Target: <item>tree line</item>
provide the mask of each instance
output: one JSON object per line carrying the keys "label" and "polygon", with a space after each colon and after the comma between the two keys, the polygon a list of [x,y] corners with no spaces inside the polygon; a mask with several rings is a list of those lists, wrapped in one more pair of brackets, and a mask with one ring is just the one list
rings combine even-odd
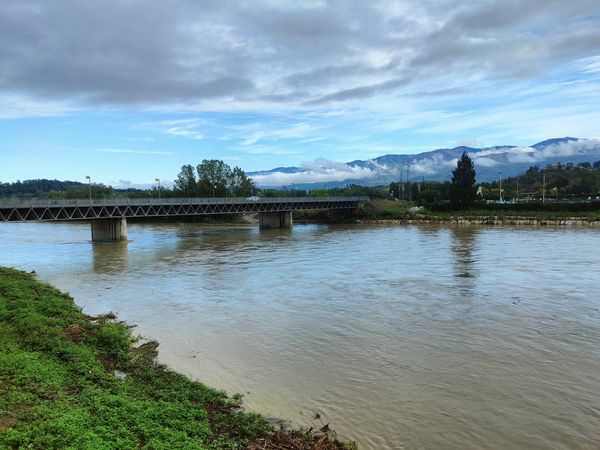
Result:
{"label": "tree line", "polygon": [[84,184],[80,182],[52,180],[46,179],[37,179],[33,180],[17,181],[13,183],[0,183],[0,196],[5,197],[9,197],[13,196],[17,197],[25,195],[36,196],[41,196],[53,191],[58,192],[65,192],[69,189],[76,188]]}
{"label": "tree line", "polygon": [[239,167],[231,167],[222,161],[214,159],[210,160],[205,159],[195,167],[189,164],[182,166],[181,170],[174,182],[174,192],[179,195],[186,197],[206,197],[251,196],[257,191],[257,187],[253,180],[247,176],[245,172]]}
{"label": "tree line", "polygon": [[0,183],[0,197],[15,197],[23,199],[33,198],[46,199],[67,199],[88,198],[90,194],[94,198],[150,198],[159,196],[170,197],[209,197],[250,196],[260,192],[251,178],[238,166],[232,168],[221,160],[203,160],[197,167],[189,164],[182,166],[172,188],[163,186],[157,184],[148,189],[127,188],[123,189],[111,187],[101,183],[87,183],[72,181],[63,181],[43,179],[20,181],[12,183]]}
{"label": "tree line", "polygon": [[[564,199],[595,197],[600,195],[600,160],[593,163],[587,162],[563,164],[559,162],[542,168],[536,165],[530,167],[523,174],[502,179],[502,190],[503,198],[524,198],[528,197],[539,198],[544,194],[547,198],[566,198]],[[484,198],[499,198],[500,182],[498,181],[480,184]]]}
{"label": "tree line", "polygon": [[[258,188],[252,179],[239,167],[232,168],[221,160],[204,160],[198,165],[184,165],[174,181],[173,188],[155,185],[148,189],[129,188],[125,189],[114,188],[100,183],[91,183],[92,198],[151,198],[160,195],[166,197],[215,197],[238,196],[289,197],[366,196],[375,199],[387,198],[416,201],[425,205],[442,201],[453,201],[456,205],[463,204],[461,198],[467,198],[467,205],[477,200],[476,192],[479,187],[482,200],[499,199],[500,190],[499,181],[476,183],[473,164],[468,155],[463,154],[453,174],[453,181],[439,182],[431,181],[393,182],[386,186],[364,186],[352,184],[341,187],[312,189],[280,188]],[[550,199],[557,198],[581,199],[600,195],[600,161],[578,163],[554,164],[541,168],[533,166],[519,176],[503,178],[502,183],[503,199],[526,198],[541,198],[545,180],[545,196]],[[90,195],[90,185],[81,182],[41,179],[20,181],[12,183],[0,183],[0,197],[37,198],[43,199],[86,198]]]}
{"label": "tree line", "polygon": [[[576,163],[559,163],[547,165],[544,169],[534,165],[518,176],[502,178],[502,196],[503,200],[527,199],[540,200],[543,196],[547,199],[582,200],[590,198],[594,199],[600,195],[600,160],[593,163],[588,162]],[[468,155],[463,154],[453,173],[451,182],[420,181],[416,182],[391,182],[388,187],[388,194],[390,198],[405,200],[411,199],[425,205],[440,202],[450,202],[457,207],[466,207],[479,200],[500,200],[500,180],[477,183],[475,169],[472,161]]]}

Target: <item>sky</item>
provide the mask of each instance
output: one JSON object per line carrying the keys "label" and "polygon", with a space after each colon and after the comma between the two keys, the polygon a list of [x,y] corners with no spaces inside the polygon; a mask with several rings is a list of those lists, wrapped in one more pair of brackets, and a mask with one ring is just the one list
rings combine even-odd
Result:
{"label": "sky", "polygon": [[407,154],[458,146],[530,145],[549,138],[568,136],[591,138],[600,136],[600,4],[599,0],[403,1],[144,0],[0,0],[0,182],[44,178],[102,182],[122,187],[151,185],[156,178],[168,186],[184,164],[197,164],[204,159],[219,159],[248,171],[375,158],[385,154]]}

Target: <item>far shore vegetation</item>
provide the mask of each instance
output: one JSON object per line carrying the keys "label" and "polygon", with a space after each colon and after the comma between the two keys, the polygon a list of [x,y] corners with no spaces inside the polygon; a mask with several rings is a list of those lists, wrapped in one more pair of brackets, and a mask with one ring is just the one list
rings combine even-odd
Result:
{"label": "far shore vegetation", "polygon": [[95,317],[85,315],[67,294],[36,280],[35,275],[0,267],[0,413],[0,449],[100,449],[107,448],[130,449],[303,449],[353,449],[355,444],[338,442],[327,424],[315,419],[314,429],[296,431],[278,421],[243,410],[240,396],[230,396],[187,378],[155,362],[157,342],[139,342],[132,334],[130,327],[111,314]]}
{"label": "far shore vegetation", "polygon": [[[51,180],[29,180],[12,183],[0,183],[0,201],[36,199],[65,199],[88,198],[90,194],[94,198],[214,197],[236,196],[285,197],[367,196],[370,200],[350,217],[332,217],[324,211],[307,211],[295,212],[294,221],[340,221],[390,219],[466,217],[525,217],[546,220],[576,217],[588,220],[600,220],[600,161],[549,165],[544,168],[533,166],[520,175],[490,182],[477,182],[475,170],[468,154],[463,154],[452,174],[452,181],[402,180],[379,186],[366,186],[351,184],[338,187],[306,189],[291,188],[259,188],[240,167],[231,167],[219,160],[204,160],[198,165],[183,165],[170,188],[158,183],[146,189],[127,188],[119,189],[101,184]],[[226,216],[210,218],[201,218],[195,221],[212,223],[243,222],[240,217]],[[410,208],[422,207],[416,215]]]}

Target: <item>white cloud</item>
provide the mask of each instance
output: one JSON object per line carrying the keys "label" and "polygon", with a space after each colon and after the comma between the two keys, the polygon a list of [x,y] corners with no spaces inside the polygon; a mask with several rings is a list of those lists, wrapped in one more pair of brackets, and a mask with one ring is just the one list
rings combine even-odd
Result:
{"label": "white cloud", "polygon": [[301,163],[305,170],[301,172],[291,173],[276,172],[263,175],[257,175],[252,177],[256,183],[262,186],[282,186],[296,184],[325,182],[342,181],[348,179],[358,179],[362,180],[372,178],[379,175],[380,171],[385,169],[383,165],[377,170],[373,170],[369,168],[354,167],[344,163],[330,161],[323,159],[319,159],[314,161]]}
{"label": "white cloud", "polygon": [[302,151],[298,149],[294,149],[283,147],[272,146],[266,145],[252,145],[254,146],[249,146],[233,147],[232,149],[251,155],[272,155],[283,156],[298,155],[302,154]]}
{"label": "white cloud", "polygon": [[243,137],[242,145],[249,146],[264,140],[277,141],[282,139],[303,138],[310,135],[314,127],[307,123],[299,123],[285,127],[274,127],[273,125],[266,127],[263,125],[252,124],[238,129],[241,135],[247,134],[244,139]]}
{"label": "white cloud", "polygon": [[536,161],[534,154],[536,150],[530,147],[522,147],[518,149],[522,151],[514,151],[508,154],[507,158],[509,163],[523,163],[534,164]]}
{"label": "white cloud", "polygon": [[49,100],[42,100],[20,95],[11,95],[5,94],[0,96],[0,120],[7,120],[34,117],[45,117],[60,116],[77,111],[77,108],[65,102]]}
{"label": "white cloud", "polygon": [[479,142],[475,139],[461,139],[463,140],[459,140],[456,144],[456,146],[462,146],[471,147],[475,148],[480,146]]}
{"label": "white cloud", "polygon": [[[260,185],[278,186],[305,183],[313,183],[351,180],[365,180],[382,176],[398,178],[399,174],[399,168],[376,164],[375,161],[367,161],[368,167],[353,166],[346,163],[331,161],[324,158],[301,163],[302,171],[295,173],[276,172],[268,174],[254,176],[255,181]],[[554,144],[538,149],[531,147],[491,148],[469,154],[476,166],[485,167],[494,167],[509,163],[527,163],[534,164],[543,162],[550,159],[565,158],[579,154],[597,152],[600,158],[600,139],[595,138]],[[415,176],[435,176],[446,173],[457,166],[457,158],[448,159],[441,154],[435,154],[431,156],[412,160],[409,165],[410,175]]]}
{"label": "white cloud", "polygon": [[476,158],[474,163],[477,165],[485,167],[492,167],[498,165],[499,162],[493,159],[485,157],[479,157],[481,158]]}
{"label": "white cloud", "polygon": [[410,162],[409,168],[414,174],[427,175],[432,175],[436,173],[441,170],[446,170],[446,169],[455,167],[457,160],[455,159],[446,160],[442,155],[436,154],[431,157],[417,160]]}
{"label": "white cloud", "polygon": [[541,160],[560,157],[566,157],[588,152],[593,150],[600,151],[600,139],[583,139],[581,140],[557,143],[546,147],[541,150],[536,150],[534,154],[534,158]]}
{"label": "white cloud", "polygon": [[99,152],[112,153],[124,153],[128,154],[151,155],[173,155],[177,153],[168,151],[163,151],[141,150],[126,149],[112,148],[103,148],[95,150]]}
{"label": "white cloud", "polygon": [[[462,2],[454,0],[429,3],[413,0],[285,2],[266,0],[247,2],[198,2],[194,0],[175,0],[171,2],[87,2],[28,0],[0,0],[0,119],[50,116],[86,111],[162,114],[155,120],[139,127],[157,140],[224,140],[202,148],[216,158],[221,154],[278,155],[276,165],[291,165],[320,155],[335,160],[363,159],[378,153],[400,153],[403,146],[411,146],[407,153],[442,142],[448,146],[465,136],[487,144],[523,144],[555,136],[589,136],[599,133],[600,75],[598,0],[555,1],[529,0]],[[415,173],[429,174],[440,160],[416,164]],[[535,161],[535,152],[509,153],[512,161]],[[107,118],[91,114],[77,118],[95,127]],[[64,17],[71,17],[78,27],[64,27]],[[247,164],[259,164],[260,158],[246,157]],[[494,164],[491,152],[480,164]],[[120,144],[96,143],[100,147]]]}
{"label": "white cloud", "polygon": [[[373,97],[383,98],[395,95],[446,95],[449,89],[472,89],[473,84],[539,80],[567,70],[597,74],[598,38],[597,1],[460,2],[456,0],[430,3],[413,0],[322,2],[204,2],[200,8],[195,0],[178,0],[172,2],[53,2],[29,0],[25,9],[21,0],[4,0],[0,9],[0,38],[4,44],[2,87],[6,92],[27,92],[40,98],[71,100],[81,105],[124,106],[204,110],[210,107],[241,110],[296,107],[312,102],[358,103]],[[68,28],[62,26],[67,13],[80,26]]]}
{"label": "white cloud", "polygon": [[[157,186],[157,183],[154,181],[142,181],[136,182],[129,180],[120,179],[117,181],[109,181],[108,184],[114,188],[119,189],[151,189]],[[171,188],[174,183],[170,180],[161,180],[161,187],[166,188]]]}
{"label": "white cloud", "polygon": [[[596,138],[590,138],[588,139],[581,139],[574,141],[561,142],[549,145],[539,149],[532,147],[515,147],[508,149],[501,148],[485,150],[472,154],[474,161],[478,164],[486,166],[486,162],[482,162],[487,156],[494,155],[506,155],[507,161],[513,163],[529,163],[542,162],[546,160],[574,156],[580,154],[594,152],[600,152],[600,139]],[[489,159],[495,162],[487,165],[493,165],[503,162]]]}
{"label": "white cloud", "polygon": [[197,118],[190,118],[186,119],[164,120],[163,121],[147,122],[139,125],[140,128],[151,130],[155,132],[169,135],[194,139],[196,140],[200,140],[204,139],[204,135],[201,129],[203,126],[207,126],[207,122],[205,120]]}
{"label": "white cloud", "polygon": [[581,70],[586,73],[596,73],[600,74],[600,56],[593,56],[595,57],[585,58],[580,61],[580,62],[582,66]]}

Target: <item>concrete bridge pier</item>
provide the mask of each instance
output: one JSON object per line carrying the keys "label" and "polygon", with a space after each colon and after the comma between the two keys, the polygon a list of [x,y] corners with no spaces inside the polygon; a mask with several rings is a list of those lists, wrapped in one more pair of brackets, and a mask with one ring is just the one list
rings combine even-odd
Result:
{"label": "concrete bridge pier", "polygon": [[127,241],[127,223],[126,218],[108,218],[104,219],[95,219],[91,221],[92,242],[116,242]]}
{"label": "concrete bridge pier", "polygon": [[259,213],[259,225],[260,229],[285,228],[292,228],[292,211],[281,211],[279,212],[267,212]]}

